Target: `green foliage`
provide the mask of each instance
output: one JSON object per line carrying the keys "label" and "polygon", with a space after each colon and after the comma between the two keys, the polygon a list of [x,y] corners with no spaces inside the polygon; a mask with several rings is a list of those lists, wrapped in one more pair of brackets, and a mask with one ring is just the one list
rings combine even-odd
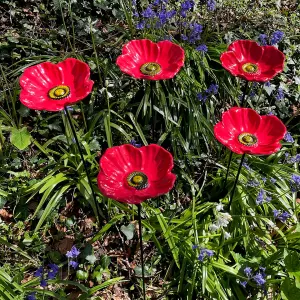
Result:
{"label": "green foliage", "polygon": [[[86,0],[82,1],[14,1],[6,0],[1,2],[0,75],[0,234],[0,299],[24,299],[34,291],[38,299],[65,299],[77,291],[79,299],[101,299],[103,290],[114,285],[121,287],[121,297],[140,298],[141,276],[138,236],[136,232],[137,209],[101,196],[96,184],[99,158],[106,148],[135,140],[144,145],[156,143],[173,152],[175,163],[174,172],[177,176],[175,187],[169,194],[143,203],[142,216],[147,284],[153,287],[153,297],[196,299],[263,299],[265,290],[275,299],[299,299],[300,277],[299,255],[300,251],[299,202],[299,194],[290,190],[291,174],[299,174],[298,162],[289,161],[299,152],[300,47],[299,38],[299,4],[286,1],[217,1],[217,11],[211,12],[197,0],[197,9],[189,11],[186,20],[204,25],[199,44],[207,44],[207,54],[196,51],[197,45],[180,39],[191,30],[178,25],[182,18],[170,20],[162,28],[157,28],[154,18],[142,31],[135,28],[142,19],[134,14],[135,10],[142,13],[149,1],[137,1],[137,8],[132,7],[131,1]],[[262,114],[273,113],[285,122],[295,141],[282,143],[281,151],[268,157],[248,156],[241,173],[230,211],[227,207],[241,158],[234,153],[225,186],[229,152],[214,138],[213,127],[225,110],[239,103],[243,82],[224,71],[219,60],[220,55],[234,39],[257,39],[260,33],[272,34],[276,30],[284,31],[285,38],[278,46],[286,55],[285,70],[268,85],[251,83],[247,97],[247,105]],[[91,96],[71,108],[71,114],[92,182],[91,189],[65,114],[30,110],[20,104],[18,78],[27,67],[46,61],[59,62],[67,57],[75,57],[89,64],[94,87]],[[135,80],[122,74],[115,64],[123,44],[133,38],[148,38],[158,42],[167,36],[185,49],[185,66],[172,80],[153,82]],[[49,262],[58,264],[60,271],[56,278],[48,281],[49,286],[44,289],[39,288],[40,279],[32,276],[41,265],[46,268]],[[75,243],[81,253],[75,260],[79,264],[77,269],[72,268],[65,254]],[[218,94],[208,96],[205,103],[198,100],[197,93],[204,93],[212,83],[219,85]],[[273,209],[290,212],[291,216],[285,224],[274,218]],[[261,272],[260,267],[265,267],[266,282],[262,287],[256,284],[253,275]],[[271,200],[258,205],[256,201],[261,188]],[[214,256],[198,260],[202,249],[214,250]],[[181,9],[179,1],[169,1],[165,9]],[[286,93],[284,99],[278,102],[275,97],[279,87]],[[245,267],[252,268],[252,278],[248,278],[244,272]],[[96,225],[97,208],[96,204],[100,206],[101,218]],[[97,197],[97,204],[93,201],[92,188]],[[246,289],[239,283],[248,282]]]}

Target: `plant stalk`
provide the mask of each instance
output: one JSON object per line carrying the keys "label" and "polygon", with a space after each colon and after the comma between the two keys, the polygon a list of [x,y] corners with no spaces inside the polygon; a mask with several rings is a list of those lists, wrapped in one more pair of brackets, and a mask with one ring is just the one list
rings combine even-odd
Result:
{"label": "plant stalk", "polygon": [[143,257],[144,257],[143,249],[142,232],[141,214],[141,204],[137,204],[138,209],[138,213],[139,231],[140,249],[141,260],[142,272],[143,291],[143,299],[146,300],[145,280],[144,271],[144,261]]}
{"label": "plant stalk", "polygon": [[245,100],[247,92],[248,86],[249,86],[249,82],[247,80],[243,90],[243,95],[241,101],[240,107],[243,107],[244,105]]}
{"label": "plant stalk", "polygon": [[78,139],[73,122],[72,122],[70,114],[66,107],[64,109],[66,115],[72,132],[78,149],[80,154],[81,160],[83,164],[88,181],[88,182],[90,186],[94,202],[97,212],[98,221],[100,224],[100,217],[101,215],[104,219],[104,215],[100,213],[100,212],[96,198],[96,196],[93,189],[92,182],[89,175],[82,151],[79,143]]}
{"label": "plant stalk", "polygon": [[244,153],[241,158],[241,159],[238,171],[236,177],[233,188],[232,193],[230,199],[228,211],[230,211],[231,204],[233,200],[233,198],[237,184],[241,170],[245,156],[246,154]]}

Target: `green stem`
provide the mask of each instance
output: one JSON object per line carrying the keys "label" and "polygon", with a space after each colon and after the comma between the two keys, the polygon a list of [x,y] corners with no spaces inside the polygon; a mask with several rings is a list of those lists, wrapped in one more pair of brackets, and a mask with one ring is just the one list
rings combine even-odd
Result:
{"label": "green stem", "polygon": [[64,109],[66,115],[72,132],[81,158],[82,163],[84,167],[85,171],[91,190],[95,206],[97,211],[97,215],[99,223],[100,223],[100,216],[104,217],[103,213],[100,212],[96,198],[96,196],[93,189],[92,182],[89,175],[82,151],[78,139],[73,122],[72,122],[70,114],[66,107]]}
{"label": "green stem", "polygon": [[245,156],[245,153],[244,153],[241,158],[241,159],[238,171],[236,177],[233,188],[232,193],[230,199],[228,211],[230,211],[231,204],[233,200],[233,198],[237,184],[241,170]]}
{"label": "green stem", "polygon": [[244,105],[244,104],[246,97],[248,87],[249,83],[250,82],[246,81],[243,91],[243,95],[241,101],[240,107],[243,107]]}
{"label": "green stem", "polygon": [[144,261],[143,257],[144,257],[143,249],[142,232],[141,214],[141,204],[137,204],[138,210],[138,215],[139,231],[140,249],[141,260],[142,274],[143,292],[143,299],[146,300],[146,293],[145,284],[144,267]]}
{"label": "green stem", "polygon": [[230,154],[227,167],[226,175],[224,184],[223,189],[226,187],[228,178],[229,172],[230,167],[233,155],[233,153],[234,152],[230,151]]}

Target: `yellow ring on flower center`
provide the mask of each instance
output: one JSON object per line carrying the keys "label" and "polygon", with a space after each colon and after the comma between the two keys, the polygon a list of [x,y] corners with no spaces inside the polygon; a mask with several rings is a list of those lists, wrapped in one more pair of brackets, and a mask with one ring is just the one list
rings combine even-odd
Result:
{"label": "yellow ring on flower center", "polygon": [[70,88],[68,86],[64,85],[59,85],[49,90],[48,95],[51,99],[58,100],[65,98],[70,95]]}
{"label": "yellow ring on flower center", "polygon": [[142,73],[145,75],[153,76],[156,75],[161,72],[161,66],[157,63],[153,62],[149,62],[144,64],[140,67],[141,74]]}
{"label": "yellow ring on flower center", "polygon": [[255,64],[251,63],[247,63],[243,65],[242,68],[244,72],[249,73],[256,73],[258,70],[258,66]]}
{"label": "yellow ring on flower center", "polygon": [[134,172],[130,174],[129,174],[127,178],[127,182],[129,186],[133,187],[138,190],[144,189],[147,188],[148,184],[148,179],[146,175],[144,173],[140,172]]}
{"label": "yellow ring on flower center", "polygon": [[239,142],[243,144],[244,145],[248,146],[252,146],[256,144],[257,142],[257,137],[255,135],[248,133],[243,133],[238,136],[238,138]]}

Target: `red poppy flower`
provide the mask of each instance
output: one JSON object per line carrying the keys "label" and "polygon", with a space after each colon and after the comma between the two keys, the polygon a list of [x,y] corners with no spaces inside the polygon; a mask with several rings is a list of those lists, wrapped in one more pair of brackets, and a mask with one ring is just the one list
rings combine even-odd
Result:
{"label": "red poppy flower", "polygon": [[173,167],[173,157],[167,150],[155,144],[138,148],[126,143],[125,145],[108,148],[100,160],[100,172],[98,176],[98,186],[102,194],[117,201],[132,204],[138,204],[146,200],[169,192],[173,187],[176,177],[171,171]]}
{"label": "red poppy flower", "polygon": [[169,41],[163,41],[156,43],[146,39],[140,40],[132,40],[123,46],[122,53],[117,59],[117,64],[123,72],[138,79],[157,80],[169,79],[174,77],[177,74],[184,63],[184,50],[179,46]]}
{"label": "red poppy flower", "polygon": [[53,111],[59,111],[64,109],[64,107],[83,99],[91,92],[93,86],[93,82],[90,78],[90,67],[85,63],[73,58],[69,58],[57,64],[46,62],[27,68],[22,75],[20,79],[21,92],[20,99],[23,104],[31,109]]}
{"label": "red poppy flower", "polygon": [[214,133],[217,140],[234,152],[238,154],[242,154],[247,153],[257,155],[269,155],[279,150],[281,146],[280,141],[286,133],[286,128],[280,119],[272,115],[268,115],[260,116],[254,109],[234,107],[222,114],[222,120],[214,126]]}
{"label": "red poppy flower", "polygon": [[259,46],[255,41],[247,40],[237,40],[229,46],[227,51],[222,54],[220,58],[223,67],[229,71],[232,75],[237,76],[249,81],[265,82],[270,80],[277,74],[283,70],[285,57],[283,53],[274,46]]}

